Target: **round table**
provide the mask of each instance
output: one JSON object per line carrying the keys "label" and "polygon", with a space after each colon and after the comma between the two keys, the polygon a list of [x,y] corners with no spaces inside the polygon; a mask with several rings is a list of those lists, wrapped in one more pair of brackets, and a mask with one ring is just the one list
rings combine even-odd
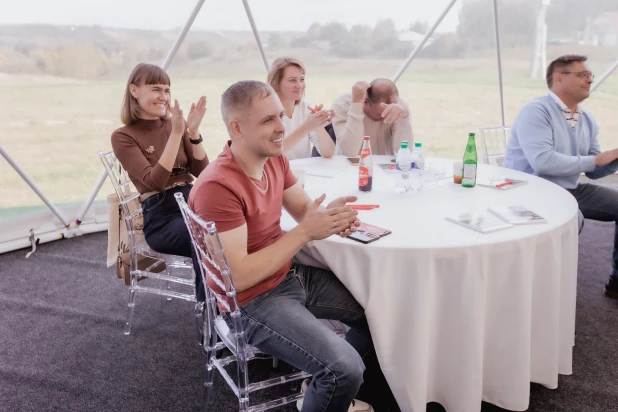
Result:
{"label": "round table", "polygon": [[[373,190],[367,194],[358,190],[358,168],[349,164],[344,157],[300,159],[290,162],[291,170],[305,170],[305,189],[313,199],[326,192],[325,204],[338,196],[356,195],[360,204],[380,204],[378,209],[358,212],[362,221],[392,230],[392,234],[368,245],[336,236],[308,243],[296,257],[303,263],[329,267],[365,309],[380,364],[402,411],[425,411],[427,402],[439,402],[449,411],[479,412],[482,400],[510,410],[528,409],[530,381],[557,388],[558,374],[572,374],[572,348],[574,344],[576,288],[578,249],[578,207],[574,198],[564,189],[544,179],[512,170],[479,164],[478,179],[505,177],[526,180],[528,184],[508,190],[499,190],[485,187],[465,188],[449,179],[440,181],[440,186],[415,192],[396,193],[394,176],[378,166],[389,162],[394,156],[373,156],[374,168]],[[445,220],[444,216],[469,211],[483,211],[492,205],[522,205],[545,217],[547,224],[513,226],[509,229],[483,234]],[[290,230],[296,223],[284,212],[281,223],[284,230]],[[449,176],[453,168],[448,160],[427,159],[427,164],[442,161]]]}

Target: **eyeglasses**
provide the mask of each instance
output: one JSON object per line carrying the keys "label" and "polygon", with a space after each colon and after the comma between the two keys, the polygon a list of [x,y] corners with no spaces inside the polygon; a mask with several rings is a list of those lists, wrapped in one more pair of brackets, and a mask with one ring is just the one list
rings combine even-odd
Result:
{"label": "eyeglasses", "polygon": [[594,80],[594,76],[595,77],[593,73],[586,71],[581,71],[579,72],[559,72],[562,74],[574,74],[578,77],[580,78]]}

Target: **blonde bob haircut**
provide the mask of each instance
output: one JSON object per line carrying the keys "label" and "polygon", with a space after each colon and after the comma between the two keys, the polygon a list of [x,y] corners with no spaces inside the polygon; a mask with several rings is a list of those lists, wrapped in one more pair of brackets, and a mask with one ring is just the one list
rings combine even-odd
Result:
{"label": "blonde bob haircut", "polygon": [[[126,125],[134,123],[139,117],[140,108],[138,102],[131,94],[130,87],[132,84],[139,87],[145,84],[150,85],[159,84],[171,86],[170,78],[164,70],[158,66],[152,64],[140,63],[134,68],[129,77],[127,83],[121,109],[121,122]],[[169,105],[166,114],[162,119],[169,117]]]}
{"label": "blonde bob haircut", "polygon": [[[283,78],[284,72],[287,67],[291,66],[295,66],[302,70],[303,74],[307,73],[306,72],[304,65],[297,59],[289,57],[280,57],[275,60],[272,64],[268,72],[267,81],[273,89],[279,93],[279,86]],[[296,100],[295,103],[296,105],[300,103],[300,100]],[[301,98],[304,97],[304,89]]]}

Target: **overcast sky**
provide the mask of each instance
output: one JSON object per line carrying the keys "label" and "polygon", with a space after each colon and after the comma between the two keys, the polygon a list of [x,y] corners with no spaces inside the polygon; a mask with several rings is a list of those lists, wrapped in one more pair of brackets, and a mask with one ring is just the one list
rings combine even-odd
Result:
{"label": "overcast sky", "polygon": [[[0,24],[44,23],[58,25],[97,25],[122,28],[157,29],[171,29],[183,26],[198,0],[13,0],[6,0],[10,5],[5,5],[0,13]],[[313,22],[339,21],[347,25],[362,24],[373,26],[379,18],[392,18],[400,30],[417,20],[425,20],[431,25],[447,7],[451,0],[307,0],[250,0],[249,4],[259,30],[305,30]],[[206,0],[194,24],[195,28],[206,30],[250,30],[241,0]],[[455,29],[461,1],[457,1],[439,27],[437,31],[451,31]]]}

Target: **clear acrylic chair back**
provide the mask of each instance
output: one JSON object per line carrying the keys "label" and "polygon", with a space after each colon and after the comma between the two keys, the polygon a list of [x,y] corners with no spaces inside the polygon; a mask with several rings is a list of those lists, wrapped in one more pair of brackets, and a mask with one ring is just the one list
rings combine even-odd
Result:
{"label": "clear acrylic chair back", "polygon": [[492,165],[502,166],[506,152],[507,143],[510,137],[511,129],[510,127],[494,127],[490,128],[478,128],[478,141],[479,139],[482,152],[483,163]]}

